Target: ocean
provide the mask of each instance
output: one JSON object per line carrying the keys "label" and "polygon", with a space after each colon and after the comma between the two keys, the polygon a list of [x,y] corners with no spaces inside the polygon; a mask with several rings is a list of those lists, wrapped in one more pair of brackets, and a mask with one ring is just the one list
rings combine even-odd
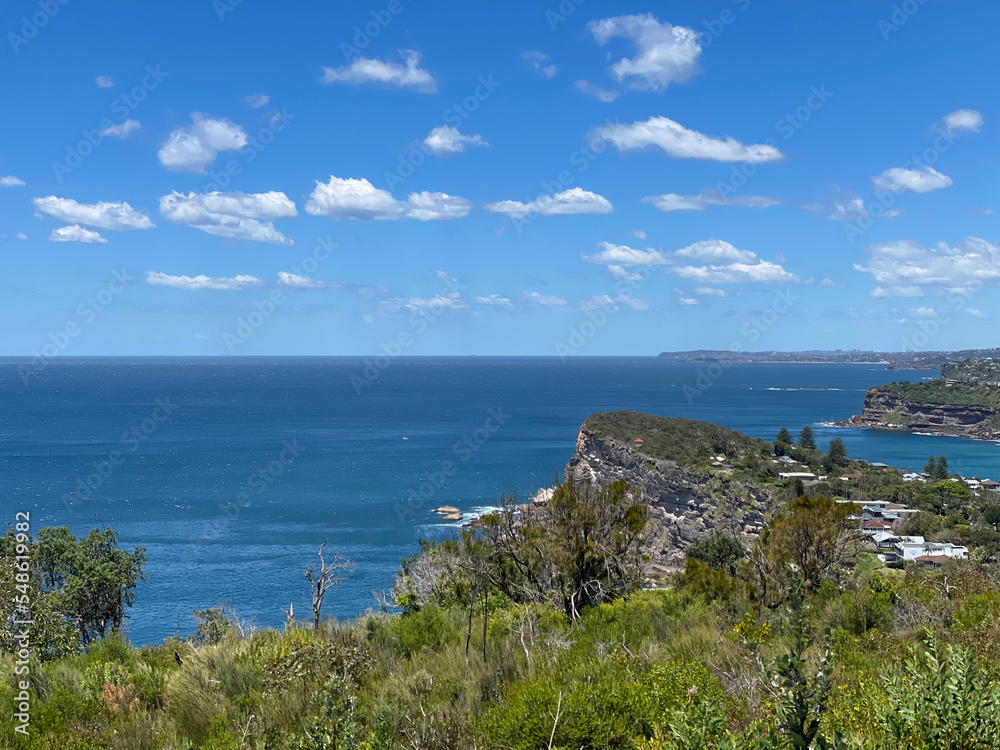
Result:
{"label": "ocean", "polygon": [[259,627],[281,625],[290,602],[300,618],[311,611],[304,568],[315,560],[320,543],[354,561],[357,567],[327,595],[323,613],[345,619],[377,606],[375,595],[390,589],[400,560],[417,551],[419,538],[439,539],[459,530],[430,511],[451,504],[468,513],[492,506],[503,492],[518,492],[525,498],[558,477],[571,456],[580,423],[592,412],[624,409],[711,421],[770,441],[783,425],[794,433],[809,423],[822,448],[834,437],[844,438],[850,456],[920,470],[929,454],[946,455],[953,471],[983,477],[1000,477],[1000,447],[993,443],[946,437],[836,428],[823,425],[859,413],[866,388],[895,380],[919,381],[935,373],[886,370],[878,365],[676,363],[651,358],[401,358],[374,364],[362,358],[56,359],[24,381],[15,359],[0,360],[0,519],[12,523],[16,511],[31,511],[32,529],[63,524],[78,534],[105,524],[117,530],[121,546],[145,546],[148,560],[127,627],[136,645],[194,630],[190,611],[226,603]]}

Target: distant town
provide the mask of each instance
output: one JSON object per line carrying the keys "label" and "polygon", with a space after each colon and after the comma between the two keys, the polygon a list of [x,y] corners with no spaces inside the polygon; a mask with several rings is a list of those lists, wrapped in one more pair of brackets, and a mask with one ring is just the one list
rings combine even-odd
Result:
{"label": "distant town", "polygon": [[955,360],[1000,358],[1000,348],[945,351],[885,352],[852,349],[848,350],[760,351],[699,350],[664,352],[658,354],[659,358],[677,361],[707,361],[761,363],[873,363],[884,364],[890,369],[919,369],[938,370],[944,364]]}

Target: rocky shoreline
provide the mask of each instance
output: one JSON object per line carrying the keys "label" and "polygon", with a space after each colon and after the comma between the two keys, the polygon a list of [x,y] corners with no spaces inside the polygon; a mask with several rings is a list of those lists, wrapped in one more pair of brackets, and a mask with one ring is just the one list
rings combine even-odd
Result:
{"label": "rocky shoreline", "polygon": [[881,387],[874,387],[866,393],[862,413],[844,421],[836,423],[837,426],[947,435],[986,440],[1000,440],[1000,412],[987,406],[961,404],[925,403],[915,402],[899,392]]}

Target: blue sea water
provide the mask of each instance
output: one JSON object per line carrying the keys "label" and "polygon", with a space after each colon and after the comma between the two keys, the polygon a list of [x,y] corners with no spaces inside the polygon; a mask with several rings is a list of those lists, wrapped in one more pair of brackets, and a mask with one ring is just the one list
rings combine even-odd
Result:
{"label": "blue sea water", "polygon": [[302,618],[309,613],[308,584],[303,574],[321,543],[355,561],[356,569],[328,594],[323,612],[340,617],[355,616],[374,604],[373,593],[390,589],[400,559],[417,551],[419,539],[455,534],[459,525],[441,522],[431,509],[451,504],[468,513],[492,505],[505,490],[528,494],[559,476],[572,453],[579,424],[593,411],[625,409],[711,421],[769,440],[783,425],[794,432],[810,423],[822,448],[835,436],[843,437],[850,455],[902,467],[922,467],[928,454],[946,455],[954,471],[996,479],[1000,473],[1000,446],[990,442],[823,426],[859,413],[866,388],[895,380],[920,380],[934,373],[891,371],[875,365],[738,364],[711,370],[705,363],[678,363],[649,358],[467,358],[398,358],[357,394],[350,378],[364,374],[360,358],[57,359],[25,384],[14,360],[0,360],[0,522],[12,521],[15,511],[30,510],[33,528],[65,524],[79,534],[98,524],[116,528],[123,546],[144,545],[149,561],[128,625],[134,643],[156,642],[176,631],[192,632],[191,610],[226,603],[260,626],[280,626],[290,602]]}

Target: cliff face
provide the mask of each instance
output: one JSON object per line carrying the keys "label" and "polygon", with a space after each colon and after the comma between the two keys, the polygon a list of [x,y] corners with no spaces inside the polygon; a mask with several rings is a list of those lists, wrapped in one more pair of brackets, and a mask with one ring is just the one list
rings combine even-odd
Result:
{"label": "cliff face", "polygon": [[919,432],[928,432],[985,439],[1000,439],[1000,428],[991,424],[998,415],[997,411],[991,407],[966,404],[939,404],[915,402],[901,393],[880,387],[870,389],[866,394],[862,413],[840,424],[844,426]]}
{"label": "cliff face", "polygon": [[654,574],[668,568],[683,565],[684,549],[692,542],[708,535],[718,528],[735,531],[749,540],[759,534],[765,523],[765,516],[771,506],[771,497],[767,490],[730,480],[724,473],[705,473],[683,468],[671,461],[654,459],[643,454],[641,447],[601,436],[584,427],[578,435],[575,452],[565,471],[565,480],[602,486],[622,478],[638,491],[650,510],[645,551],[651,558],[650,573]]}

